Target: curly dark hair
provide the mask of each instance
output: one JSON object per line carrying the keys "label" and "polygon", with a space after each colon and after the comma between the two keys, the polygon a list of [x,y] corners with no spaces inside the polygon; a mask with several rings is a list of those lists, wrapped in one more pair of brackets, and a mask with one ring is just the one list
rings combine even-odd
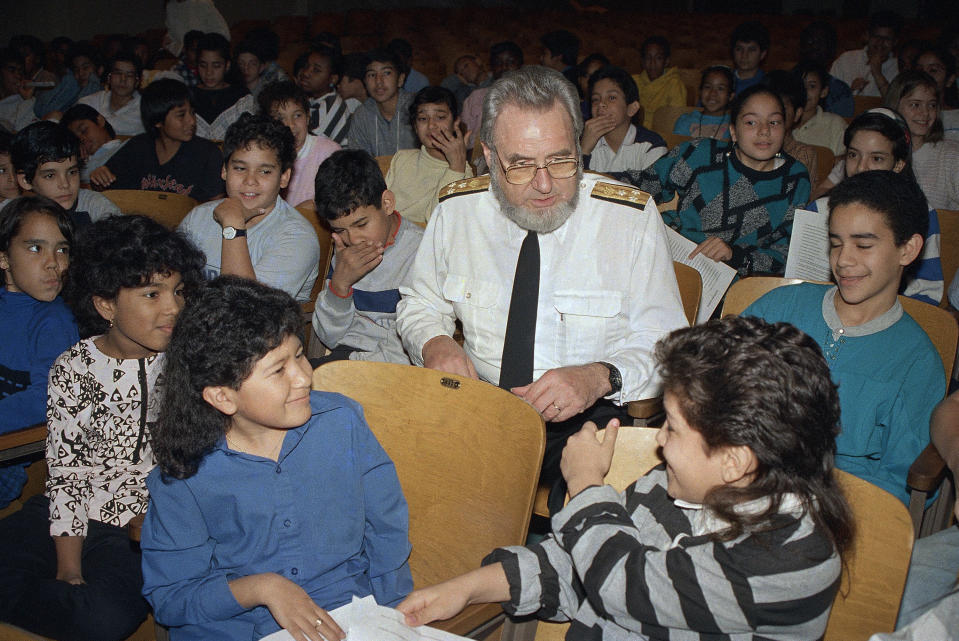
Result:
{"label": "curly dark hair", "polygon": [[296,157],[295,140],[291,130],[280,122],[273,119],[268,112],[259,114],[244,113],[228,128],[225,134],[223,146],[224,165],[228,162],[234,153],[240,149],[248,149],[253,145],[274,151],[281,166],[281,172],[292,168]]}
{"label": "curly dark hair", "polygon": [[74,244],[64,292],[64,297],[77,319],[81,338],[106,333],[110,324],[97,312],[93,302],[94,295],[106,299],[115,299],[121,288],[139,287],[149,283],[153,275],[180,272],[187,298],[197,289],[203,278],[202,273],[206,257],[182,233],[170,230],[143,215],[118,215],[99,220],[79,230]]}
{"label": "curly dark hair", "polygon": [[185,479],[195,474],[201,461],[228,429],[231,419],[203,400],[203,389],[222,385],[236,390],[251,373],[257,361],[281,344],[286,337],[300,334],[302,327],[299,305],[286,293],[251,280],[233,276],[222,276],[211,281],[187,303],[179,317],[166,353],[165,389],[158,420],[153,433],[153,448],[162,473],[167,477]]}
{"label": "curly dark hair", "polygon": [[10,145],[11,161],[17,173],[22,173],[27,181],[32,183],[40,166],[48,162],[59,162],[74,158],[79,162],[80,158],[80,143],[78,138],[67,128],[47,120],[33,123],[22,129],[15,135]]}
{"label": "curly dark hair", "polygon": [[[748,446],[756,457],[756,468],[751,483],[744,488],[725,485],[710,490],[703,503],[731,525],[715,536],[727,541],[747,532],[769,531],[777,527],[776,515],[784,496],[792,493],[800,499],[806,512],[828,533],[841,555],[851,544],[854,528],[850,509],[833,476],[835,443],[840,427],[839,395],[822,352],[815,340],[788,323],[768,323],[756,317],[729,317],[673,332],[658,342],[655,352],[666,392],[676,397],[684,420],[703,437],[707,453],[725,446]],[[745,514],[736,510],[736,505],[768,497],[770,507],[759,514]]]}
{"label": "curly dark hair", "polygon": [[257,99],[259,109],[261,114],[269,114],[274,107],[280,108],[289,103],[299,105],[309,118],[310,110],[310,98],[298,85],[291,81],[277,81],[264,86]]}
{"label": "curly dark hair", "polygon": [[385,181],[376,161],[367,151],[355,149],[344,149],[332,153],[318,168],[315,178],[315,201],[318,215],[330,221],[348,215],[358,208],[368,206],[381,207],[383,193],[387,188]]}
{"label": "curly dark hair", "polygon": [[863,172],[845,179],[830,192],[828,202],[830,212],[834,212],[837,207],[858,203],[882,215],[892,232],[896,246],[901,246],[916,234],[925,239],[928,232],[929,223],[928,204],[922,188],[910,176],[886,170],[874,170]]}

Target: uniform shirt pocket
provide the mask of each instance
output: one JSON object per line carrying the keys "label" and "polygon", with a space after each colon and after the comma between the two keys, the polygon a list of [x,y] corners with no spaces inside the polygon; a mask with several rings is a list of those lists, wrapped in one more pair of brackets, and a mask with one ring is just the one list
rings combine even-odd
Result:
{"label": "uniform shirt pocket", "polygon": [[612,290],[558,290],[553,295],[554,307],[559,314],[561,333],[558,351],[559,362],[568,365],[577,365],[599,360],[609,351],[608,346],[621,331],[624,292]]}

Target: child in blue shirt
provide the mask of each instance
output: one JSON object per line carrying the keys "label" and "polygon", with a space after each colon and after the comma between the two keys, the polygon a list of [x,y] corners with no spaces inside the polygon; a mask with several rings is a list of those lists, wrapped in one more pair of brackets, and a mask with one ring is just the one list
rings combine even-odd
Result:
{"label": "child in blue shirt", "polygon": [[297,638],[341,639],[343,634],[326,611],[349,602],[353,596],[374,595],[379,604],[394,605],[411,590],[407,509],[393,464],[367,427],[359,404],[336,394],[310,391],[311,370],[298,335],[302,325],[299,307],[288,294],[247,279],[223,275],[212,282],[182,313],[171,340],[165,379],[167,387],[158,424],[153,434],[158,466],[147,480],[151,498],[142,536],[144,591],[159,622],[169,627],[173,641],[260,638],[283,627]]}
{"label": "child in blue shirt", "polygon": [[901,173],[886,171],[865,171],[845,179],[829,195],[830,262],[836,286],[807,283],[774,289],[742,312],[772,322],[787,320],[819,342],[839,390],[843,426],[836,442],[836,466],[890,492],[909,505],[906,477],[911,463],[929,442],[929,423],[932,410],[945,393],[945,378],[942,363],[926,333],[903,309],[897,297],[904,269],[919,256],[928,223],[926,201],[919,186]]}
{"label": "child in blue shirt", "polygon": [[[73,225],[61,206],[44,197],[28,196],[12,200],[0,212],[0,267],[5,283],[0,290],[0,388],[0,434],[44,422],[47,396],[47,377],[51,366],[58,355],[78,339],[77,327],[72,314],[59,297],[69,259],[69,249],[73,236]],[[24,465],[8,465],[0,468],[0,509],[19,496],[26,479]]]}
{"label": "child in blue shirt", "polygon": [[725,141],[729,140],[730,119],[728,109],[730,101],[734,95],[733,90],[735,82],[733,72],[729,67],[719,65],[706,68],[702,73],[700,87],[700,101],[702,105],[702,111],[687,112],[679,117],[674,126],[673,133],[695,137],[705,137]]}

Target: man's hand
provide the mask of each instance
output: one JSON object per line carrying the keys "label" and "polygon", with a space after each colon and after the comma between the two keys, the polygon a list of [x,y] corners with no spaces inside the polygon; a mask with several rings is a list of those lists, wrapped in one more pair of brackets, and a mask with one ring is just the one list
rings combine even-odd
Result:
{"label": "man's hand", "polygon": [[249,210],[244,208],[240,200],[234,197],[230,197],[223,200],[213,211],[213,218],[222,227],[246,228],[248,222],[252,219],[264,214],[265,210],[261,208],[254,210]]}
{"label": "man's hand", "polygon": [[552,422],[561,422],[584,411],[611,390],[609,379],[609,370],[601,363],[592,363],[587,365],[562,367],[546,371],[537,381],[525,386],[511,388],[512,392],[527,401],[543,416],[544,420]]}
{"label": "man's hand", "polygon": [[423,346],[422,353],[425,367],[475,379],[479,378],[473,364],[461,346],[449,336],[439,335],[431,339]]}
{"label": "man's hand", "polygon": [[90,183],[101,188],[106,188],[116,181],[117,177],[108,167],[104,165],[92,171],[90,175]]}
{"label": "man's hand", "polygon": [[385,249],[380,243],[373,244],[367,241],[358,244],[347,246],[337,233],[333,233],[332,238],[334,245],[336,260],[335,266],[331,277],[331,286],[334,292],[342,297],[348,296],[353,285],[374,269],[382,262]]}
{"label": "man's hand", "polygon": [[860,93],[865,87],[868,83],[867,79],[863,77],[856,77],[852,82],[850,86],[851,89],[854,94]]}
{"label": "man's hand", "polygon": [[731,259],[733,255],[732,247],[721,239],[712,235],[702,242],[689,254],[688,258],[691,259],[699,253],[715,261],[727,261]]}
{"label": "man's hand", "polygon": [[468,131],[466,135],[461,135],[459,129],[461,120],[457,119],[454,123],[452,135],[447,134],[445,131],[441,131],[436,134],[431,134],[430,137],[435,147],[441,151],[445,157],[451,169],[457,172],[465,173],[466,161],[466,145],[465,140],[473,133]]}
{"label": "man's hand", "polygon": [[570,497],[574,497],[585,488],[595,485],[602,485],[610,467],[619,427],[619,420],[613,419],[608,422],[603,440],[599,441],[597,425],[591,421],[586,422],[581,430],[569,438],[562,453],[560,468],[567,485]]}
{"label": "man's hand", "polygon": [[615,129],[617,123],[611,114],[605,113],[596,116],[586,121],[584,125],[584,132],[581,139],[582,153],[585,155],[591,154],[600,138]]}

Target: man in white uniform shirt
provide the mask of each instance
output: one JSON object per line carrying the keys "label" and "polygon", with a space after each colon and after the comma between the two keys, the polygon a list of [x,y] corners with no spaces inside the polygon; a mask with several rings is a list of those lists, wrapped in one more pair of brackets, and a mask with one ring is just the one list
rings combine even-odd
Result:
{"label": "man in white uniform shirt", "polygon": [[[547,420],[547,447],[541,480],[549,482],[559,478],[559,460],[565,440],[589,419],[603,427],[610,418],[623,418],[626,402],[656,396],[661,392],[652,353],[655,342],[671,330],[686,325],[662,220],[651,197],[639,190],[583,173],[579,140],[583,126],[576,89],[558,72],[532,65],[503,76],[491,88],[484,102],[481,142],[492,175],[458,181],[445,188],[426,231],[398,306],[397,327],[413,363],[498,384],[526,400]],[[465,341],[462,348],[451,338],[456,318],[462,322]],[[528,256],[536,255],[531,269]]]}

